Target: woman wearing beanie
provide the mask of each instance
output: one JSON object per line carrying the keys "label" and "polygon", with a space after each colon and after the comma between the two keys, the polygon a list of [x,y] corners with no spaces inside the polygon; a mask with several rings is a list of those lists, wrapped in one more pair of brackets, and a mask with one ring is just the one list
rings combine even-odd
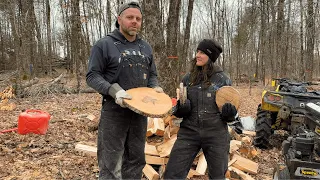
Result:
{"label": "woman wearing beanie", "polygon": [[224,104],[222,108],[222,112],[220,112],[216,104],[215,97],[216,90],[223,86],[231,86],[231,80],[222,70],[220,66],[214,64],[222,51],[221,47],[216,41],[209,39],[204,39],[198,44],[196,56],[192,62],[191,71],[184,76],[182,82],[187,88],[187,98],[184,104],[177,102],[177,109],[174,113],[175,117],[184,118],[180,125],[177,139],[173,147],[164,175],[164,179],[186,179],[186,178],[194,159],[201,148],[202,149],[208,165],[209,179],[224,179],[228,164],[229,143],[230,139],[227,126],[227,122],[233,121],[237,113],[236,107],[229,103]]}

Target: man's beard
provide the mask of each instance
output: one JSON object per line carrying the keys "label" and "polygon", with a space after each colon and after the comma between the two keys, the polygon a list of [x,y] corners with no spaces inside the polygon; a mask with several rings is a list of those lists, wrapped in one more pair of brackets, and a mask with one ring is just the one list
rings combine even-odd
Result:
{"label": "man's beard", "polygon": [[128,34],[132,36],[134,36],[138,33],[135,31],[127,31]]}
{"label": "man's beard", "polygon": [[130,30],[127,28],[123,28],[123,32],[124,32],[129,35],[132,36],[134,36],[138,34],[139,30],[138,28],[136,31]]}

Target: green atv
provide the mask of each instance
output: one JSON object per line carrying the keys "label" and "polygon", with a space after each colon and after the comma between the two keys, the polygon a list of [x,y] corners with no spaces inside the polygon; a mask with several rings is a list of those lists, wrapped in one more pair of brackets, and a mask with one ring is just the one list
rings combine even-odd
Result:
{"label": "green atv", "polygon": [[262,101],[259,105],[257,111],[257,116],[255,128],[256,132],[256,136],[254,140],[254,146],[265,149],[272,147],[269,141],[270,136],[274,133],[275,130],[285,130],[289,132],[289,134],[294,134],[304,121],[306,111],[305,107],[307,103],[311,102],[315,104],[320,105],[320,92],[318,91],[308,92],[307,87],[311,85],[311,83],[305,82],[297,82],[284,78],[279,79],[272,79],[272,86],[277,88],[272,91],[265,90],[262,94]]}

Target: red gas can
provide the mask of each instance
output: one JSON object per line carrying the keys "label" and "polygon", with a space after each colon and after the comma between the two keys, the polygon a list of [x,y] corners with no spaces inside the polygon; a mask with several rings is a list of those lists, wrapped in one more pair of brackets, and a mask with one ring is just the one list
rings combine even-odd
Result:
{"label": "red gas can", "polygon": [[36,134],[46,134],[48,127],[50,117],[49,113],[39,110],[27,110],[24,112],[20,113],[18,121],[18,133],[21,134],[35,133]]}

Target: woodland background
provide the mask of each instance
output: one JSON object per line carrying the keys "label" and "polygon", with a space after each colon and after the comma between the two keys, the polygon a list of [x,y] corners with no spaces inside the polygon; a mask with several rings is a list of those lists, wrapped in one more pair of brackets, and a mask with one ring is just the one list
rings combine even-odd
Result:
{"label": "woodland background", "polygon": [[[101,96],[97,93],[77,93],[87,89],[85,77],[91,47],[99,39],[113,30],[118,8],[123,1],[113,0],[0,0],[0,88],[8,87],[1,94],[11,95],[0,102],[0,107],[9,109],[0,112],[0,130],[16,128],[19,114],[26,109],[41,109],[51,114],[50,127],[45,137],[33,134],[25,136],[12,132],[0,134],[0,179],[96,179],[98,172],[97,159],[83,154],[75,150],[75,143],[85,142],[89,145],[96,145],[97,127],[101,105]],[[175,90],[195,54],[197,44],[204,38],[214,38],[222,44],[224,51],[217,62],[227,71],[242,96],[240,112],[241,117],[250,116],[255,117],[257,107],[261,100],[261,93],[269,84],[271,78],[284,77],[305,81],[320,80],[320,27],[319,2],[315,0],[140,0],[144,17],[141,34],[153,47],[155,61],[156,61],[161,85],[171,97],[175,97]],[[283,161],[279,147],[263,151],[253,160],[259,163],[259,172],[254,179],[272,179],[274,164]],[[94,116],[93,120],[86,118]],[[281,145],[280,140],[276,144]]]}
{"label": "woodland background", "polygon": [[[241,82],[261,81],[266,85],[271,78],[280,77],[286,77],[309,81],[320,76],[320,30],[319,1],[315,0],[161,0],[140,0],[144,18],[141,34],[153,47],[161,84],[169,95],[173,95],[182,76],[188,69],[189,62],[194,56],[197,43],[204,38],[214,38],[222,44],[224,51],[218,62],[230,75],[233,81],[237,84]],[[113,30],[118,6],[124,1],[114,0],[0,0],[0,72],[15,70],[17,76],[10,80],[18,85],[23,80],[45,76],[58,77],[57,69],[62,68],[77,77],[76,91],[80,91],[87,68],[88,59],[92,45],[100,38]]]}

